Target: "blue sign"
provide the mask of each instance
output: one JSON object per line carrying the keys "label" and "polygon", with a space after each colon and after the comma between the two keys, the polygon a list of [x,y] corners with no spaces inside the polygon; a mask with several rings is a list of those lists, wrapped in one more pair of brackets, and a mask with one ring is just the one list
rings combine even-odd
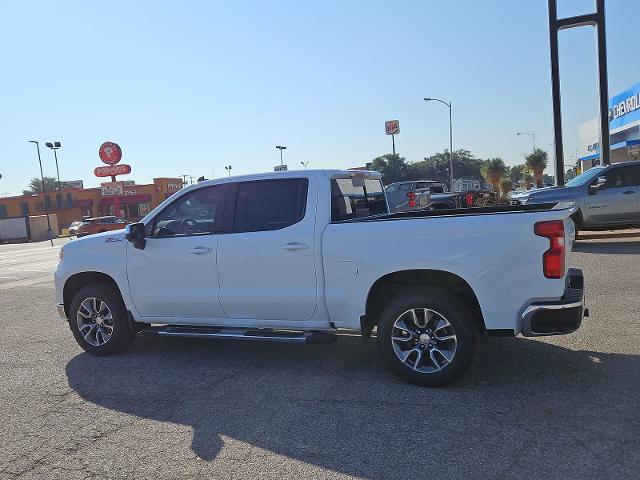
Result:
{"label": "blue sign", "polygon": [[610,129],[615,129],[640,120],[640,83],[639,83],[611,98],[609,102],[609,113]]}

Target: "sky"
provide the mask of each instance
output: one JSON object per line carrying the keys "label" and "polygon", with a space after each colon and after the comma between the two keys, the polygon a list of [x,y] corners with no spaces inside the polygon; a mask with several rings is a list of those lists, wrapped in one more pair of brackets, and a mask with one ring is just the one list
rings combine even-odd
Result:
{"label": "sky", "polygon": [[[62,141],[59,157],[61,180],[83,179],[87,187],[100,185],[92,170],[101,164],[97,150],[103,141],[116,141],[123,150],[123,162],[132,166],[132,174],[120,178],[148,184],[154,177],[188,175],[214,177],[226,176],[225,165],[231,165],[234,174],[270,171],[280,160],[275,145],[287,145],[283,158],[290,169],[301,168],[300,161],[309,162],[309,168],[344,168],[361,166],[379,155],[391,152],[391,138],[384,134],[384,120],[400,120],[400,134],[396,136],[396,152],[414,162],[448,147],[448,107],[421,99],[427,96],[453,102],[453,149],[466,148],[479,158],[502,157],[508,165],[520,164],[531,147],[531,137],[515,135],[519,131],[536,132],[536,146],[551,150],[553,126],[550,79],[547,0],[356,1],[266,1],[40,2],[2,2],[0,101],[0,196],[18,195],[39,172],[35,146],[29,140],[41,141],[44,175],[55,176],[53,153],[43,145],[48,141]],[[560,46],[566,164],[574,162],[579,125],[598,114],[594,29],[586,27],[560,33]],[[607,0],[607,36],[610,96],[640,81],[635,19],[640,18],[639,0]],[[594,8],[592,0],[558,0],[560,17],[591,12]]]}

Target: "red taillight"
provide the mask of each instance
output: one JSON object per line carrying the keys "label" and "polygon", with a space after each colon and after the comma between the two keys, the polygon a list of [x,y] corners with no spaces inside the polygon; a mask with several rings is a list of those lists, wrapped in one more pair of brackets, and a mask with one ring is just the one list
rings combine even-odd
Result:
{"label": "red taillight", "polygon": [[416,196],[415,192],[409,192],[408,191],[407,196],[409,199],[408,207],[416,207]]}
{"label": "red taillight", "polygon": [[471,193],[467,193],[466,196],[466,202],[468,207],[470,207],[473,205],[474,199],[474,195]]}
{"label": "red taillight", "polygon": [[534,230],[535,234],[549,239],[550,243],[550,247],[543,255],[543,273],[546,278],[558,279],[563,277],[565,272],[565,248],[564,225],[563,221],[559,220],[539,222],[534,225]]}

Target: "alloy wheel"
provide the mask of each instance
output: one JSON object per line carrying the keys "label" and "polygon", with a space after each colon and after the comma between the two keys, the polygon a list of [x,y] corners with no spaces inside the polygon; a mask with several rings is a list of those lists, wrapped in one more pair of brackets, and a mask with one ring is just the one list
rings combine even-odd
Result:
{"label": "alloy wheel", "polygon": [[455,357],[457,346],[457,337],[451,324],[444,316],[434,310],[427,308],[416,308],[405,311],[394,322],[391,334],[391,340],[394,352],[400,361],[411,369],[420,373],[435,373],[447,367]]}
{"label": "alloy wheel", "polygon": [[76,319],[79,332],[86,342],[93,346],[99,347],[107,343],[113,335],[114,326],[111,310],[105,302],[95,297],[89,297],[82,301],[78,309]]}

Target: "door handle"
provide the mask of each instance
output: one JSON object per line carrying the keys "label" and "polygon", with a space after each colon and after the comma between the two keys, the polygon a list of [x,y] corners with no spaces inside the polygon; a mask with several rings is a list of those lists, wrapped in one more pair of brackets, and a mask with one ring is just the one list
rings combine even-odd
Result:
{"label": "door handle", "polygon": [[623,194],[627,195],[637,193],[634,191],[624,191]]}
{"label": "door handle", "polygon": [[295,242],[291,242],[282,246],[282,249],[289,250],[289,251],[307,249],[308,245],[303,243]]}
{"label": "door handle", "polygon": [[194,247],[194,248],[190,250],[190,253],[198,255],[203,254],[210,253],[213,251],[212,248],[199,246],[201,247]]}

